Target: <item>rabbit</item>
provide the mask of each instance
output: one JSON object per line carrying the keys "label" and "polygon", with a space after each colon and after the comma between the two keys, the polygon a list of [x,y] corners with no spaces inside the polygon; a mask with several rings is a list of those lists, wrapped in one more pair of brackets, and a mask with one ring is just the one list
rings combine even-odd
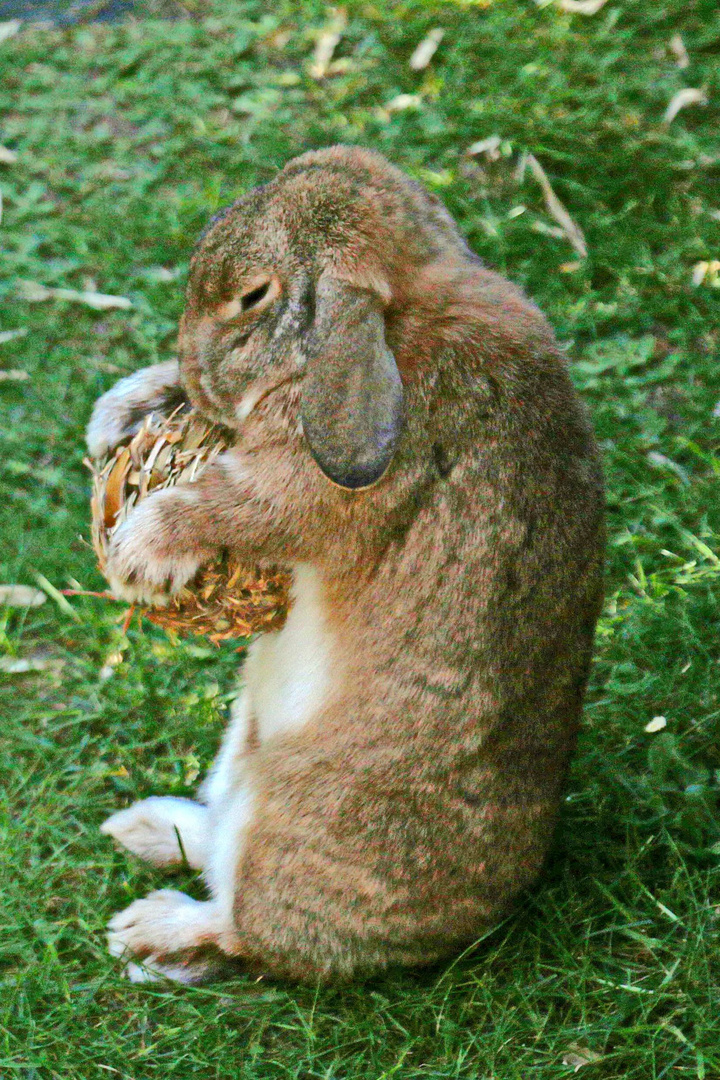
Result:
{"label": "rabbit", "polygon": [[253,640],[223,746],[196,800],[152,797],[120,811],[101,827],[121,845],[157,866],[172,867],[185,858],[203,873],[210,897],[200,902],[174,889],[157,890],[114,916],[109,925],[110,952],[124,959],[129,978],[198,982],[230,967],[301,982],[373,977],[391,966],[427,966],[459,952],[498,922],[539,873],[550,844],[576,735],[603,593],[604,529],[603,478],[594,436],[549,325],[534,302],[475,257],[440,201],[374,151],[338,146],[305,153],[212,219],[193,254],[178,341],[179,364],[158,365],[122,381],[96,404],[88,432],[90,452],[98,455],[134,428],[143,411],[186,396],[200,411],[234,431],[235,443],[193,483],[151,494],[114,533],[107,574],[117,596],[160,604],[224,548],[248,564],[282,563],[293,569],[293,604],[284,628]]}

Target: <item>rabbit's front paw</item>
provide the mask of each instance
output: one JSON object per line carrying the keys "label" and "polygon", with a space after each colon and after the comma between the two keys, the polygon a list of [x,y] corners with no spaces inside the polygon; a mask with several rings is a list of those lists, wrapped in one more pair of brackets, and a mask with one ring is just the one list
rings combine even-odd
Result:
{"label": "rabbit's front paw", "polygon": [[179,370],[177,361],[170,361],[143,369],[123,379],[96,401],[86,433],[86,441],[91,457],[102,458],[137,430],[146,415],[156,409],[167,411],[175,406],[182,398],[179,381]]}
{"label": "rabbit's front paw", "polygon": [[99,459],[104,457],[137,429],[142,417],[136,408],[120,399],[115,391],[111,390],[96,402],[86,431],[86,441],[90,455],[94,458]]}
{"label": "rabbit's front paw", "polygon": [[173,496],[173,491],[155,493],[136,508],[115,533],[110,544],[105,571],[112,592],[120,599],[157,606],[165,606],[173,595],[195,576],[203,560],[196,552],[181,547],[167,517],[164,496]]}

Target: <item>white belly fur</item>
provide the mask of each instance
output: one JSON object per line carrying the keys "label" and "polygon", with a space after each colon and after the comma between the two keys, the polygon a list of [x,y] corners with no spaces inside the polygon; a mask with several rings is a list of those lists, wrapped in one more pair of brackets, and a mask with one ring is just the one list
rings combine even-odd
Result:
{"label": "white belly fur", "polygon": [[258,726],[258,734],[261,743],[277,734],[301,728],[323,705],[330,687],[332,639],[324,614],[321,584],[317,572],[308,564],[294,566],[293,603],[283,630],[259,637],[250,647],[244,669],[245,682],[251,712]]}

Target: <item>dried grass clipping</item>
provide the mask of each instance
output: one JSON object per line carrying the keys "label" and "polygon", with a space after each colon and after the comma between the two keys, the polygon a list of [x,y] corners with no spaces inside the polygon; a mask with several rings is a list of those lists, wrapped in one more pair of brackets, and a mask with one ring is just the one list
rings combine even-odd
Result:
{"label": "dried grass clipping", "polygon": [[[101,571],[105,572],[109,543],[114,532],[135,506],[153,491],[196,480],[204,469],[228,446],[228,439],[222,429],[208,422],[188,406],[182,406],[167,418],[151,413],[136,434],[105,460],[88,462],[93,475],[92,512],[92,539]],[[167,607],[147,609],[144,614],[155,623],[181,635],[200,634],[215,642],[281,628],[286,618],[289,605],[290,573],[275,567],[268,569],[242,567],[229,556],[201,569],[195,579],[180,591]]]}

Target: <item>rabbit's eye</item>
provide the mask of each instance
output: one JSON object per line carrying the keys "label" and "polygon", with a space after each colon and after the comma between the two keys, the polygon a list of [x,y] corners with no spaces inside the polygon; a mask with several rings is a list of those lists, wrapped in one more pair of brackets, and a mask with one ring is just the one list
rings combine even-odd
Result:
{"label": "rabbit's eye", "polygon": [[246,311],[255,306],[267,296],[270,288],[270,282],[265,282],[242,296],[241,301],[241,307],[242,311]]}
{"label": "rabbit's eye", "polygon": [[222,323],[228,323],[241,316],[262,306],[264,308],[280,295],[281,289],[279,280],[273,276],[252,287],[246,292],[218,305],[215,311],[216,318]]}

